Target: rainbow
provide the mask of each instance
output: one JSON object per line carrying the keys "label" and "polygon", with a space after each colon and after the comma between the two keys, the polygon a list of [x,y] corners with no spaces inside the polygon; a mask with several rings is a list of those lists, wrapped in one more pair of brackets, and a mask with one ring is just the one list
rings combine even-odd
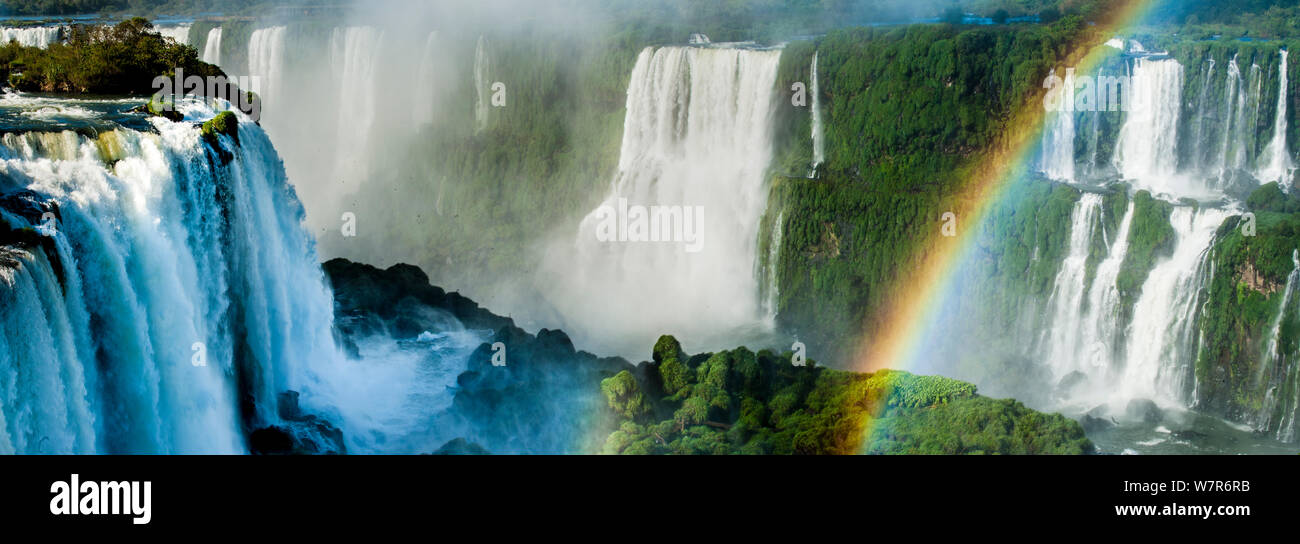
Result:
{"label": "rainbow", "polygon": [[[990,211],[1006,198],[1014,174],[1031,161],[1045,125],[1045,107],[1026,107],[1009,125],[1002,144],[976,167],[963,192],[964,197],[955,211],[958,227],[955,237],[936,236],[919,260],[920,264],[915,273],[904,277],[891,288],[894,298],[868,321],[872,326],[866,333],[853,361],[853,370],[871,372],[883,369],[909,370],[917,366],[924,353],[925,339],[931,337],[939,310],[951,296],[957,296],[954,278],[961,265],[973,249],[978,225],[985,221]],[[1091,36],[1102,41],[1141,21],[1161,0],[1118,0],[1106,23],[1098,23]],[[1088,73],[1105,57],[1107,46],[1089,41],[1065,58],[1066,66],[1074,66],[1078,73]],[[936,222],[933,230],[937,236],[941,224]]]}

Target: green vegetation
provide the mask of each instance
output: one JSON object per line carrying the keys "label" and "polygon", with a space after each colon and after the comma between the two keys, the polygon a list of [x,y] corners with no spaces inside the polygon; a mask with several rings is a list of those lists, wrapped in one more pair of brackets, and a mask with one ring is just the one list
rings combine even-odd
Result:
{"label": "green vegetation", "polygon": [[665,336],[657,343],[653,362],[638,368],[639,378],[627,370],[601,383],[611,409],[624,421],[606,440],[604,452],[614,454],[804,454],[909,453],[932,454],[1082,454],[1094,449],[1077,423],[1062,416],[1037,413],[1012,400],[1001,401],[980,397],[972,384],[940,377],[925,377],[894,371],[863,374],[825,369],[812,362],[800,368],[792,364],[792,353],[752,352],[746,349],[690,356],[683,352],[675,339]]}
{"label": "green vegetation", "polygon": [[[1200,321],[1203,339],[1196,367],[1199,398],[1208,407],[1226,414],[1255,413],[1259,411],[1274,370],[1263,367],[1271,358],[1266,352],[1272,326],[1281,310],[1281,301],[1287,278],[1294,268],[1292,254],[1300,244],[1300,201],[1281,192],[1275,184],[1268,184],[1256,190],[1247,201],[1248,208],[1256,215],[1255,236],[1246,236],[1241,217],[1230,219],[1219,229],[1213,249],[1213,277],[1206,294],[1206,301]],[[1300,344],[1300,316],[1293,311],[1285,315],[1278,336],[1278,350],[1284,353],[1294,353]]]}
{"label": "green vegetation", "polygon": [[[777,148],[777,167],[783,169],[772,185],[766,229],[779,213],[785,217],[780,262],[775,264],[780,287],[778,322],[836,365],[847,359],[861,331],[873,329],[873,322],[894,294],[892,286],[917,268],[938,235],[945,211],[967,209],[967,183],[979,177],[987,159],[1009,141],[1016,116],[1038,106],[1043,78],[1080,44],[1105,41],[1078,17],[1068,17],[1055,24],[969,28],[944,25],[921,25],[889,29],[848,29],[832,31],[817,44],[826,122],[826,163],[814,180],[805,179],[808,144],[795,140]],[[1036,238],[1003,253],[1008,274],[1032,274],[1034,290],[1048,284],[1056,261],[1028,266],[1035,247],[1060,249],[1064,244],[1037,245]],[[778,89],[804,79],[812,50],[808,45],[791,44],[792,59],[783,61]],[[1074,196],[1065,188],[1047,209],[1030,213],[1068,217]],[[806,109],[794,109],[786,102],[777,113],[777,120],[805,135],[799,116],[807,117]],[[1069,233],[1043,228],[1025,236],[1066,239]],[[1023,215],[1010,220],[1045,225],[1058,223]]]}
{"label": "green vegetation", "polygon": [[1122,322],[1127,323],[1147,277],[1158,261],[1171,255],[1176,241],[1176,233],[1169,220],[1174,205],[1154,198],[1148,191],[1138,191],[1133,200],[1134,212],[1130,229],[1127,252],[1119,270],[1117,281],[1121,309],[1120,313]]}
{"label": "green vegetation", "polygon": [[186,74],[203,77],[225,75],[219,68],[199,61],[195,50],[162,37],[146,19],[135,18],[111,27],[74,26],[68,43],[51,45],[48,49],[25,47],[12,43],[0,47],[0,75],[19,91],[97,94],[148,95],[155,92],[154,79],[159,76],[171,76],[179,68],[183,68]]}
{"label": "green vegetation", "polygon": [[204,138],[211,142],[215,142],[219,135],[225,135],[231,138],[238,144],[238,120],[234,113],[227,111],[223,111],[211,119],[203,123],[201,130]]}

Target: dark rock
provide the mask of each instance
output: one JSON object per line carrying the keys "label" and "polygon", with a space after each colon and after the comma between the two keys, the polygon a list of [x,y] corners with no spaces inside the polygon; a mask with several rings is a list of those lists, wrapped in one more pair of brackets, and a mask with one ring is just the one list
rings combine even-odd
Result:
{"label": "dark rock", "polygon": [[[581,442],[601,433],[591,431],[590,426],[608,424],[607,435],[619,422],[579,422],[605,404],[599,382],[624,370],[644,374],[621,358],[602,358],[577,350],[568,335],[561,331],[544,329],[533,335],[518,327],[512,319],[494,315],[464,296],[430,285],[426,273],[411,265],[396,265],[385,270],[336,258],[323,266],[335,293],[336,325],[341,336],[355,342],[372,335],[392,335],[400,340],[413,338],[424,332],[446,332],[453,327],[484,332],[484,341],[470,354],[465,372],[457,377],[454,396],[446,417],[466,426],[465,438],[495,453],[568,453],[585,450]],[[494,343],[504,345],[505,366],[493,366]]]}
{"label": "dark rock", "polygon": [[1133,399],[1128,404],[1126,408],[1126,416],[1131,419],[1151,424],[1155,424],[1161,422],[1164,416],[1162,410],[1152,401],[1148,399]]}
{"label": "dark rock", "polygon": [[342,431],[323,418],[303,412],[299,404],[299,392],[287,391],[280,394],[277,399],[279,416],[282,420],[281,424],[255,430],[250,437],[250,451],[255,454],[291,454],[298,455],[343,454],[347,452]]}
{"label": "dark rock", "polygon": [[438,450],[431,455],[491,455],[491,452],[476,443],[466,441],[464,438],[457,438],[448,442]]}
{"label": "dark rock", "polygon": [[1058,383],[1056,389],[1058,396],[1069,398],[1074,391],[1087,382],[1087,375],[1078,371],[1074,371],[1063,377]]}
{"label": "dark rock", "polygon": [[1103,431],[1113,428],[1116,425],[1110,420],[1098,417],[1094,417],[1089,415],[1084,415],[1079,421],[1086,433],[1091,433]]}
{"label": "dark rock", "polygon": [[293,437],[285,427],[272,426],[254,430],[251,434],[249,440],[250,452],[255,455],[289,455],[294,453],[295,446]]}

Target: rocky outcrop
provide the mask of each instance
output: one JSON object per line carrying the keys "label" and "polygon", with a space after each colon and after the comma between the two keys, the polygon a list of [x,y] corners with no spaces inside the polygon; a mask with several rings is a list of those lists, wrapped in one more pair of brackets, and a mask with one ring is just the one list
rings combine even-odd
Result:
{"label": "rocky outcrop", "polygon": [[512,319],[495,315],[458,293],[449,293],[433,285],[418,267],[398,264],[385,270],[339,259],[325,263],[324,269],[335,291],[337,328],[341,339],[355,354],[357,343],[366,337],[384,335],[400,340],[415,338],[425,331],[439,332],[447,326],[448,315],[468,329],[485,331],[485,341],[470,355],[467,368],[458,378],[452,405],[441,424],[464,430],[464,437],[494,453],[568,453],[597,451],[604,438],[616,425],[613,416],[603,417],[600,381],[634,367],[621,358],[603,358],[577,350],[565,332],[543,329],[533,336],[518,327]]}

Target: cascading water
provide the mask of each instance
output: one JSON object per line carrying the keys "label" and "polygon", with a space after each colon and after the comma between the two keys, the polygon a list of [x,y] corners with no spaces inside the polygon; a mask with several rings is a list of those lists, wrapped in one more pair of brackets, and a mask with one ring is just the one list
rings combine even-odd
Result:
{"label": "cascading water", "polygon": [[1133,310],[1118,397],[1122,399],[1146,398],[1180,406],[1186,405],[1189,378],[1195,358],[1195,328],[1206,255],[1217,230],[1233,212],[1224,209],[1178,206],[1172,211],[1170,220],[1176,234],[1172,256],[1157,263],[1148,275]]}
{"label": "cascading water", "polygon": [[339,92],[339,103],[347,106],[339,109],[336,142],[340,149],[346,149],[350,152],[336,154],[335,176],[344,184],[335,188],[348,192],[356,190],[352,183],[360,183],[365,179],[369,167],[365,147],[371,143],[371,130],[375,122],[378,86],[375,75],[383,37],[383,33],[372,27],[348,27],[334,30],[331,40],[331,64],[340,87]]}
{"label": "cascading water", "polygon": [[1252,424],[1255,428],[1262,431],[1267,431],[1274,428],[1273,423],[1276,414],[1282,414],[1275,430],[1279,439],[1285,441],[1294,441],[1296,434],[1296,414],[1300,398],[1286,393],[1296,391],[1296,377],[1300,372],[1295,368],[1294,357],[1282,350],[1280,345],[1282,325],[1288,314],[1293,312],[1291,308],[1297,286],[1300,282],[1300,250],[1293,250],[1292,257],[1293,268],[1287,279],[1278,311],[1270,327],[1267,346],[1263,358],[1265,364],[1261,364],[1255,380],[1257,384],[1270,379],[1261,407]]}
{"label": "cascading water", "polygon": [[253,90],[262,98],[264,110],[274,110],[281,101],[279,93],[284,72],[286,27],[278,26],[255,30],[250,37],[248,49],[248,75],[253,78]]}
{"label": "cascading water", "polygon": [[221,61],[221,53],[223,30],[220,26],[210,30],[207,37],[201,59],[204,62],[216,65],[220,65]]}
{"label": "cascading water", "polygon": [[1077,333],[1081,329],[1077,325],[1086,289],[1086,264],[1091,246],[1091,240],[1102,206],[1102,196],[1094,193],[1085,193],[1077,202],[1071,216],[1070,238],[1067,253],[1059,271],[1048,304],[1052,326],[1046,330],[1045,347],[1045,357],[1058,376],[1064,376],[1079,369],[1074,361],[1077,355],[1083,352],[1085,346],[1081,345],[1082,336]]}
{"label": "cascading water", "polygon": [[491,84],[488,80],[491,67],[487,46],[486,38],[480,36],[476,47],[473,74],[476,94],[475,117],[477,131],[481,131],[487,127],[490,103]]}
{"label": "cascading water", "polygon": [[1265,182],[1280,182],[1284,189],[1289,188],[1289,177],[1293,170],[1286,134],[1287,130],[1288,80],[1288,50],[1280,50],[1279,75],[1279,90],[1275,116],[1273,137],[1261,160],[1262,168],[1256,177]]}
{"label": "cascading water", "polygon": [[414,109],[414,118],[417,123],[424,124],[432,123],[435,119],[436,110],[435,105],[435,94],[434,90],[437,86],[441,70],[438,62],[440,47],[437,30],[429,33],[420,65],[418,79],[418,85],[427,94],[423,97],[419,97],[415,100]]}
{"label": "cascading water", "polygon": [[[556,297],[554,304],[582,323],[572,329],[590,335],[581,342],[618,353],[635,354],[665,331],[694,336],[698,345],[707,345],[728,334],[735,343],[735,331],[764,322],[756,262],[758,226],[766,205],[765,171],[771,159],[776,72],[781,52],[766,50],[686,47],[647,48],[639,56],[630,78],[622,149],[612,189],[603,206],[583,220],[576,241],[576,255],[553,263],[554,273],[571,287],[570,296]],[[602,211],[616,213],[621,220],[637,220],[625,207],[679,207],[677,216],[699,233],[699,252],[691,252],[686,243],[601,241]]]}
{"label": "cascading water", "polygon": [[25,47],[35,47],[43,49],[61,41],[64,35],[64,29],[60,26],[51,26],[49,27],[25,27],[17,28],[7,27],[0,29],[0,43],[5,44],[15,41]]}
{"label": "cascading water", "polygon": [[[1066,76],[1063,81],[1061,99],[1061,107],[1048,115],[1047,127],[1042,136],[1042,145],[1040,170],[1051,179],[1066,181],[1072,181],[1075,176],[1075,123],[1073,89],[1076,82],[1072,73]],[[1056,71],[1052,70],[1051,75],[1055,77]]]}
{"label": "cascading water", "polygon": [[825,149],[823,120],[821,108],[820,89],[818,69],[818,53],[814,52],[810,70],[812,83],[811,90],[812,97],[811,104],[811,116],[813,153],[812,166],[814,172],[825,161]]}
{"label": "cascading water", "polygon": [[1116,143],[1114,163],[1121,174],[1128,179],[1138,180],[1154,192],[1183,193],[1191,192],[1177,177],[1177,139],[1180,109],[1182,104],[1183,66],[1173,59],[1137,58],[1134,63],[1132,75],[1132,102]]}
{"label": "cascading water", "polygon": [[179,25],[158,27],[157,30],[162,36],[173,39],[176,42],[183,45],[189,45],[189,36],[192,24],[183,24]]}
{"label": "cascading water", "polygon": [[[258,384],[248,392],[258,405],[257,422],[276,421],[274,396],[278,391],[310,387],[306,366],[331,355],[332,303],[307,237],[296,225],[302,211],[273,168],[277,161],[269,141],[250,122],[244,131],[230,163],[222,167],[201,143],[199,132],[191,124],[157,121],[158,135],[122,129],[91,139],[70,132],[5,135],[0,171],[11,183],[57,202],[61,219],[40,226],[57,241],[57,255],[31,253],[19,264],[16,279],[4,290],[6,366],[21,370],[14,380],[43,380],[52,388],[17,387],[18,396],[5,396],[9,452],[231,453],[244,451],[234,374]],[[25,341],[29,338],[46,338],[63,353]],[[62,279],[47,265],[52,257],[61,263]],[[11,226],[23,227],[22,220],[6,214]]]}
{"label": "cascading water", "polygon": [[[182,101],[183,122],[152,119],[155,132],[118,128],[90,138],[70,131],[7,133],[0,142],[0,319],[0,435],[0,453],[236,453],[247,451],[246,430],[279,423],[278,394],[290,390],[300,392],[303,409],[325,415],[343,430],[349,451],[422,451],[428,444],[404,441],[448,402],[446,376],[457,374],[471,345],[452,327],[441,336],[450,347],[445,373],[430,373],[423,355],[363,346],[364,363],[347,359],[334,342],[334,303],[309,234],[302,228],[303,212],[267,134],[241,113],[238,139],[223,135],[209,143],[194,124],[217,113],[204,103]],[[32,108],[51,107],[59,101],[39,99]]]}

